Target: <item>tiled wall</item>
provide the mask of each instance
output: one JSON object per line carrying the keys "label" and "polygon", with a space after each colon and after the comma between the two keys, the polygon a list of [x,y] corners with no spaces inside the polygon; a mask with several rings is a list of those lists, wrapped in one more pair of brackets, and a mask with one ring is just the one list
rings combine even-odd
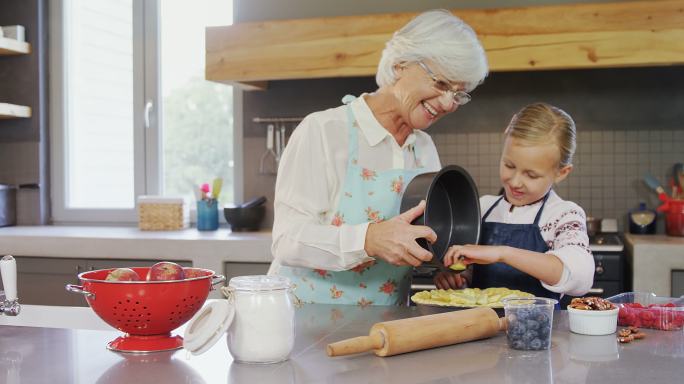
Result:
{"label": "tiled wall", "polygon": [[[574,161],[574,169],[570,176],[554,188],[565,199],[571,200],[581,205],[589,216],[619,218],[621,228],[625,228],[626,213],[637,205],[639,201],[644,201],[651,207],[657,206],[658,202],[654,195],[641,180],[643,174],[650,173],[665,183],[674,162],[684,162],[684,129],[676,130],[605,131],[579,132],[577,152]],[[443,164],[457,164],[466,168],[473,177],[481,194],[497,194],[500,187],[498,169],[503,137],[501,133],[461,133],[454,132],[433,135]]]}
{"label": "tiled wall", "polygon": [[[528,103],[543,100],[565,109],[576,121],[579,135],[574,172],[556,188],[560,195],[581,205],[590,216],[619,218],[620,229],[624,231],[627,212],[644,200],[652,209],[658,205],[657,197],[640,180],[648,171],[665,184],[675,162],[684,162],[684,91],[684,71],[682,67],[643,68],[507,73],[494,73],[473,92],[473,102],[441,120],[428,130],[436,144],[443,164],[457,164],[467,168],[478,184],[481,193],[495,193],[499,190],[498,163],[502,141],[502,133],[512,114]],[[272,203],[275,176],[258,174],[258,160],[265,147],[265,127],[251,122],[253,117],[302,116],[315,111],[339,105],[339,99],[346,93],[357,94],[375,89],[374,80],[369,78],[328,79],[270,82],[268,90],[244,93],[244,197],[266,194]],[[663,231],[662,217],[659,221],[659,231]]]}

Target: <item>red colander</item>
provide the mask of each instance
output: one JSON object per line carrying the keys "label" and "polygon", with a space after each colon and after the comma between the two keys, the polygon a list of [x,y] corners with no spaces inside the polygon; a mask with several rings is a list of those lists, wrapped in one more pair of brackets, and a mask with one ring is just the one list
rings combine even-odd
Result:
{"label": "red colander", "polygon": [[[184,341],[180,335],[171,336],[171,331],[186,323],[203,305],[210,291],[215,286],[225,281],[225,277],[206,269],[194,268],[184,268],[186,275],[195,276],[184,280],[162,281],[104,281],[108,274],[115,268],[85,272],[78,275],[82,285],[66,284],[67,291],[83,294],[93,311],[108,324],[126,334],[108,343],[107,349],[123,352],[144,353],[180,349]],[[140,276],[147,276],[149,268],[131,268]]]}

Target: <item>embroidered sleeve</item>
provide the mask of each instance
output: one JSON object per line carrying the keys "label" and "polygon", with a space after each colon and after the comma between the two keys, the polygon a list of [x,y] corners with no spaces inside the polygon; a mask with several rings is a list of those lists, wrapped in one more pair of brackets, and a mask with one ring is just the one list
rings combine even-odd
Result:
{"label": "embroidered sleeve", "polygon": [[564,201],[563,208],[553,215],[550,220],[542,225],[541,229],[543,238],[547,241],[549,248],[548,253],[552,254],[559,258],[564,265],[564,271],[563,278],[554,286],[543,285],[551,291],[578,296],[584,295],[593,285],[594,261],[589,245],[589,241],[586,229],[586,217],[584,211],[575,204]]}

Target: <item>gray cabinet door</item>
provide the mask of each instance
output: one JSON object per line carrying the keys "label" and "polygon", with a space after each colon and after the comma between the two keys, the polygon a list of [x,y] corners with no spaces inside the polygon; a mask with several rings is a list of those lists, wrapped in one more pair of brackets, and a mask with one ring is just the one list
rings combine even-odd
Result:
{"label": "gray cabinet door", "polygon": [[255,263],[233,262],[225,262],[224,265],[224,274],[228,283],[231,278],[236,276],[251,275],[265,275],[269,269],[270,263]]}
{"label": "gray cabinet door", "polygon": [[85,271],[87,263],[85,259],[65,259],[29,257],[16,257],[17,265],[17,290],[20,304],[70,306],[88,306],[83,295],[68,292],[64,289],[66,284],[79,284],[77,274]]}

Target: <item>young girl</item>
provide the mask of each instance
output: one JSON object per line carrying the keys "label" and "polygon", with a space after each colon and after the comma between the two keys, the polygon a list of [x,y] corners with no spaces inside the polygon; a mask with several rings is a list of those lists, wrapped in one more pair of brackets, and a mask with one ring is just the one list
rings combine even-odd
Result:
{"label": "young girl", "polygon": [[552,189],[553,185],[565,179],[572,170],[572,159],[576,146],[575,124],[570,116],[559,108],[543,103],[527,105],[514,116],[505,131],[505,141],[500,163],[500,177],[504,192],[502,196],[481,196],[480,203],[483,212],[480,245],[452,246],[443,259],[446,266],[461,262],[475,265],[461,276],[440,276],[435,280],[439,288],[458,288],[468,285],[479,288],[504,287],[525,291],[538,296],[559,299],[563,293],[578,296],[585,294],[593,285],[594,261],[588,245],[584,210],[575,203],[561,199]]}

